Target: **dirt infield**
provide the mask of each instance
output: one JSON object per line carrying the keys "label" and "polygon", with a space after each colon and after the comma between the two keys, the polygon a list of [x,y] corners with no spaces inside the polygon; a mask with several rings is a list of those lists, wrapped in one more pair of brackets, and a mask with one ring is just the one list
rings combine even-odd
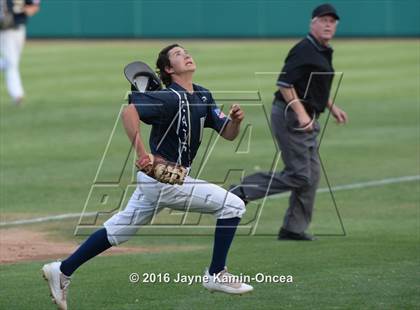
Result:
{"label": "dirt infield", "polygon": [[[0,264],[8,264],[25,261],[34,261],[50,259],[61,259],[67,256],[77,248],[78,242],[51,241],[48,237],[48,233],[45,232],[16,228],[4,229],[0,230]],[[139,247],[128,247],[126,246],[114,247],[108,250],[102,255],[108,255],[132,253],[146,253],[173,252],[192,251],[206,248],[202,246],[187,246],[171,245],[169,246]]]}

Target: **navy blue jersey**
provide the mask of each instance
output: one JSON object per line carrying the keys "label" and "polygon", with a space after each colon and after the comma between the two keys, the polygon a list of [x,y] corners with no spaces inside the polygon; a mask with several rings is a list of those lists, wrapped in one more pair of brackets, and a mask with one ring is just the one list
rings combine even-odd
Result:
{"label": "navy blue jersey", "polygon": [[[188,93],[185,89],[174,82],[164,90],[160,91],[154,91],[142,93],[133,91],[130,97],[130,103],[136,104],[136,109],[140,118],[144,123],[152,125],[149,143],[152,154],[157,154],[172,162],[177,162],[187,167],[191,166],[193,160],[197,152],[201,142],[204,127],[209,127],[220,133],[229,120],[217,106],[210,91],[198,85],[193,85],[194,90],[193,94]],[[181,132],[183,128],[186,130],[187,134],[184,141]],[[180,114],[185,116],[184,128],[182,125]],[[187,144],[184,149],[182,147],[184,142]],[[182,107],[186,114],[182,114]]]}
{"label": "navy blue jersey", "polygon": [[39,5],[40,1],[41,0],[7,0],[7,5],[9,12],[13,13],[14,19],[14,23],[15,25],[26,24],[27,20],[27,16],[24,12],[24,6],[26,5],[30,5],[34,4]]}

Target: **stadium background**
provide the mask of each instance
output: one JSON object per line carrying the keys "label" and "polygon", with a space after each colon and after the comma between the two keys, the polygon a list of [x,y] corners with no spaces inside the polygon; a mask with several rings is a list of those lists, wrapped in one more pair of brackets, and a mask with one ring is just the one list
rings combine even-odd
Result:
{"label": "stadium background", "polygon": [[[311,9],[320,3],[319,1],[308,1],[238,0],[226,1],[214,0],[176,1],[122,0],[116,5],[115,1],[107,0],[56,0],[44,4],[43,9],[38,16],[34,17],[28,35],[36,37],[65,37],[69,38],[88,37],[98,37],[107,38],[120,37],[157,38],[176,37],[180,38],[191,37],[203,38],[208,37],[271,38],[299,36],[307,30],[308,18]],[[419,2],[414,0],[394,1],[384,1],[342,0],[333,2],[339,12],[342,19],[339,33],[341,37],[370,36],[419,36]]]}
{"label": "stadium background", "polygon": [[[276,76],[290,47],[307,32],[310,13],[317,1],[120,1],[43,1],[40,13],[30,20],[21,68],[27,95],[25,106],[18,108],[10,104],[1,74],[0,99],[0,202],[1,220],[0,309],[53,309],[40,274],[42,263],[65,256],[85,237],[73,235],[104,154],[100,178],[115,184],[104,204],[102,191],[94,192],[87,211],[108,211],[120,203],[120,192],[133,181],[129,164],[121,176],[121,162],[127,157],[128,143],[117,118],[129,86],[121,73],[124,65],[139,58],[153,65],[158,51],[169,43],[179,42],[190,50],[198,64],[196,82],[215,91],[218,102],[227,108],[232,102],[226,96],[236,97],[246,110],[250,144],[218,141],[201,177],[226,186],[239,178],[239,174],[225,175],[230,167],[245,169],[246,173],[270,168],[276,150],[268,129],[267,117],[275,87]],[[133,272],[201,274],[210,259],[212,236],[175,236],[184,232],[180,227],[153,237],[147,229],[141,230],[118,255],[101,257],[83,266],[73,279],[69,297],[70,309],[207,309],[211,307],[237,309],[414,309],[420,306],[419,288],[420,174],[419,160],[420,10],[418,1],[332,1],[342,17],[333,45],[335,70],[344,73],[336,101],[350,115],[350,123],[342,128],[329,121],[320,151],[343,222],[342,228],[323,175],[312,230],[321,239],[312,243],[279,243],[275,237],[287,204],[285,195],[266,200],[254,237],[243,234],[236,237],[227,266],[234,272],[294,275],[294,284],[254,283],[255,293],[238,298],[208,293],[199,285],[167,284],[129,284],[128,275]],[[161,223],[171,223],[180,218],[175,214],[161,213]],[[214,137],[207,132],[198,158],[202,158],[206,146]],[[248,208],[247,219],[251,222],[259,206],[254,204]],[[104,151],[116,123],[116,130],[108,150]],[[204,217],[202,223],[213,224],[213,219]],[[97,225],[110,214],[104,213],[98,219]]]}

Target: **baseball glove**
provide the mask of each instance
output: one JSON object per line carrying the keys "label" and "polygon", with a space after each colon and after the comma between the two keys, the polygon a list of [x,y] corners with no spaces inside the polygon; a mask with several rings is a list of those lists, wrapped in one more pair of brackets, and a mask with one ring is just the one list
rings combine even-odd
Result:
{"label": "baseball glove", "polygon": [[6,3],[2,4],[5,5],[5,11],[4,9],[0,11],[0,30],[4,30],[13,28],[15,25],[14,17],[7,9],[7,5]]}
{"label": "baseball glove", "polygon": [[182,185],[184,181],[187,174],[187,169],[184,167],[175,163],[168,161],[160,156],[155,156],[151,154],[146,154],[137,160],[136,165],[140,171],[142,171],[151,177],[162,183],[174,185],[175,184]]}

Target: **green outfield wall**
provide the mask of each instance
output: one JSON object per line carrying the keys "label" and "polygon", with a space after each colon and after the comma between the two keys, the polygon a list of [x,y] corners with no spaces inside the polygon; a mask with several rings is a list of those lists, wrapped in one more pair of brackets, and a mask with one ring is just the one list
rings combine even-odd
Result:
{"label": "green outfield wall", "polygon": [[[206,38],[235,37],[271,38],[300,36],[307,31],[312,9],[323,1],[239,0],[224,1],[216,0],[110,0],[42,0],[41,11],[29,21],[28,37],[57,37],[78,38],[82,37],[119,38],[202,37]],[[390,37],[400,36],[409,37],[420,37],[420,0],[382,1],[338,0],[329,2],[335,5],[341,18],[337,35],[341,37],[367,37],[371,36]]]}

